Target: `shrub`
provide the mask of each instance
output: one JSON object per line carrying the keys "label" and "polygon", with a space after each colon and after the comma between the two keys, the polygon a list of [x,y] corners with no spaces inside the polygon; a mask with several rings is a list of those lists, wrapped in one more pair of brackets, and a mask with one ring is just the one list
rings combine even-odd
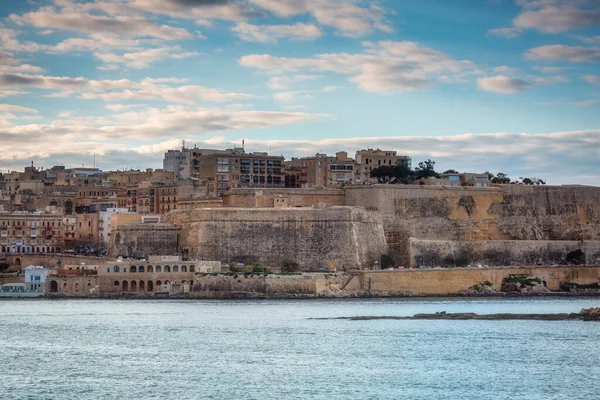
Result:
{"label": "shrub", "polygon": [[283,260],[281,266],[281,271],[284,272],[289,273],[298,272],[300,268],[298,263],[292,260]]}

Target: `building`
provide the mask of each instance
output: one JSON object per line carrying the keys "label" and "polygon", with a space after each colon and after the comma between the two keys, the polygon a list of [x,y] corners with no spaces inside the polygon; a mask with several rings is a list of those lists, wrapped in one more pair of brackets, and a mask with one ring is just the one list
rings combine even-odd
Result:
{"label": "building", "polygon": [[138,215],[135,213],[130,213],[127,208],[109,208],[104,211],[100,211],[99,213],[98,230],[99,234],[100,242],[103,246],[108,246],[110,242],[111,233],[112,227],[112,215],[117,214],[131,214]]}
{"label": "building", "polygon": [[221,261],[182,261],[181,256],[151,256],[146,260],[118,260],[95,266],[77,266],[54,269],[47,280],[47,292],[79,295],[92,294],[104,294],[150,296],[187,293],[191,291],[195,273],[209,273],[221,271]]}
{"label": "building", "polygon": [[340,187],[346,184],[353,184],[355,177],[355,164],[354,160],[348,157],[346,152],[339,152],[333,157],[318,153],[311,157],[295,158],[285,162],[286,177],[285,180],[285,186],[289,188],[335,187]]}
{"label": "building", "polygon": [[26,290],[32,292],[43,292],[45,289],[45,284],[49,271],[49,270],[41,266],[34,266],[32,265],[25,268],[24,272],[25,278],[25,282]]}
{"label": "building", "polygon": [[76,242],[84,247],[88,246],[91,248],[96,248],[100,245],[99,218],[99,212],[94,212],[92,213],[88,213],[76,214],[76,229],[75,234]]}
{"label": "building", "polygon": [[208,182],[216,182],[216,195],[220,196],[227,190],[231,188],[247,187],[274,188],[284,187],[285,181],[284,160],[283,156],[271,156],[264,152],[246,153],[243,147],[224,150],[204,149],[191,149],[171,150],[166,153],[163,162],[164,170],[173,171],[176,179],[198,178]]}
{"label": "building", "polygon": [[403,165],[408,168],[412,168],[412,161],[410,157],[406,156],[398,156],[396,151],[376,149],[369,149],[365,150],[360,150],[356,152],[355,160],[357,165],[355,183],[365,184],[372,183],[376,183],[377,180],[371,178],[370,174],[372,170],[382,166],[388,166]]}
{"label": "building", "polygon": [[458,186],[483,187],[489,187],[490,183],[489,177],[487,174],[467,173],[447,173],[440,175],[440,179],[444,181],[450,182],[455,184],[458,183],[457,187]]}
{"label": "building", "polygon": [[51,214],[43,212],[25,212],[20,211],[11,213],[0,213],[0,253],[51,253],[60,252],[64,247],[64,231],[63,218],[62,214]]}

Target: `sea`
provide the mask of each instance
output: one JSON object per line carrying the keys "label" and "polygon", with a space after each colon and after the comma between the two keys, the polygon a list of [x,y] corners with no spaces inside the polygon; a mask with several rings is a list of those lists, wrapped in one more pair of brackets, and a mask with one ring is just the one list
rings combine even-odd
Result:
{"label": "sea", "polygon": [[485,299],[446,298],[442,299],[272,300],[49,300],[29,299],[0,301],[0,399],[400,399],[571,399],[600,400],[600,323],[577,321],[346,320],[335,318],[357,316],[410,316],[417,313],[449,312],[504,313],[548,313],[579,312],[581,308],[600,307],[599,298],[557,298]]}

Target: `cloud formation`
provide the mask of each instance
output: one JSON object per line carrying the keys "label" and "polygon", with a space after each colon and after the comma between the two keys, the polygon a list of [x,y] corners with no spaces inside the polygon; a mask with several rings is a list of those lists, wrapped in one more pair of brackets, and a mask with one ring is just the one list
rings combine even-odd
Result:
{"label": "cloud formation", "polygon": [[245,56],[240,59],[240,64],[245,67],[256,68],[274,75],[282,75],[289,71],[306,71],[332,72],[350,76],[349,80],[358,86],[362,90],[370,92],[381,92],[410,91],[427,89],[440,82],[458,81],[466,74],[475,73],[476,67],[470,60],[456,60],[441,52],[414,42],[407,41],[401,42],[381,41],[376,43],[364,42],[365,52],[360,54],[337,53],[321,54],[316,55],[312,58],[286,58],[273,56],[266,54],[256,54]]}
{"label": "cloud formation", "polygon": [[549,45],[530,49],[524,54],[528,59],[533,60],[567,61],[572,63],[589,62],[600,62],[600,47],[566,46],[568,45]]}
{"label": "cloud formation", "polygon": [[315,25],[303,23],[297,23],[294,25],[254,25],[244,22],[240,22],[233,27],[232,31],[236,33],[241,40],[252,42],[258,42],[265,43],[269,42],[274,43],[280,39],[299,40],[312,40],[324,35],[323,31]]}

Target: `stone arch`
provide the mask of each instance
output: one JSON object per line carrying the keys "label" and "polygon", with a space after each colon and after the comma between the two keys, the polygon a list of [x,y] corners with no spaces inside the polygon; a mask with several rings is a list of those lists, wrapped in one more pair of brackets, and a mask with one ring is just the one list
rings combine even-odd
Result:
{"label": "stone arch", "polygon": [[162,270],[160,265],[158,265],[157,267],[156,265],[155,272],[157,273],[161,273],[161,269]]}
{"label": "stone arch", "polygon": [[120,286],[120,282],[117,280],[115,280],[113,284],[113,286],[117,287]]}
{"label": "stone arch", "polygon": [[182,265],[181,268],[181,272],[187,272],[187,267],[186,265]]}
{"label": "stone arch", "polygon": [[145,291],[145,282],[144,280],[140,280],[139,283],[139,291]]}
{"label": "stone arch", "polygon": [[153,270],[153,265],[152,267],[151,265],[147,267],[147,272],[151,273],[155,272]]}
{"label": "stone arch", "polygon": [[19,266],[21,266],[22,261],[22,257],[17,257],[15,260],[16,264]]}
{"label": "stone arch", "polygon": [[150,279],[147,283],[147,291],[149,292],[153,292],[154,288],[153,282]]}
{"label": "stone arch", "polygon": [[143,273],[145,272],[145,268],[143,265],[138,267],[138,272]]}
{"label": "stone arch", "polygon": [[116,273],[120,272],[120,267],[116,265],[113,267],[113,272]]}
{"label": "stone arch", "polygon": [[169,265],[165,265],[167,266],[164,266],[164,272],[166,273],[170,273],[171,271],[171,269]]}
{"label": "stone arch", "polygon": [[129,291],[129,286],[128,281],[124,280],[122,283],[122,291]]}
{"label": "stone arch", "polygon": [[75,292],[79,292],[79,286],[80,288],[79,282],[76,282],[75,285],[75,289],[74,287]]}
{"label": "stone arch", "polygon": [[50,291],[51,293],[55,293],[58,292],[58,284],[56,280],[52,280],[50,283]]}
{"label": "stone arch", "polygon": [[131,266],[130,268],[130,272],[133,273],[137,272],[137,267],[135,266]]}
{"label": "stone arch", "polygon": [[179,272],[179,268],[176,264],[175,266],[173,266],[172,271],[173,273],[177,273]]}
{"label": "stone arch", "polygon": [[66,291],[67,287],[67,282],[63,282],[62,289],[63,292]]}
{"label": "stone arch", "polygon": [[134,280],[132,280],[131,283],[131,291],[137,291],[138,289],[137,282]]}
{"label": "stone arch", "polygon": [[195,272],[195,267],[194,265],[190,265],[189,272]]}

